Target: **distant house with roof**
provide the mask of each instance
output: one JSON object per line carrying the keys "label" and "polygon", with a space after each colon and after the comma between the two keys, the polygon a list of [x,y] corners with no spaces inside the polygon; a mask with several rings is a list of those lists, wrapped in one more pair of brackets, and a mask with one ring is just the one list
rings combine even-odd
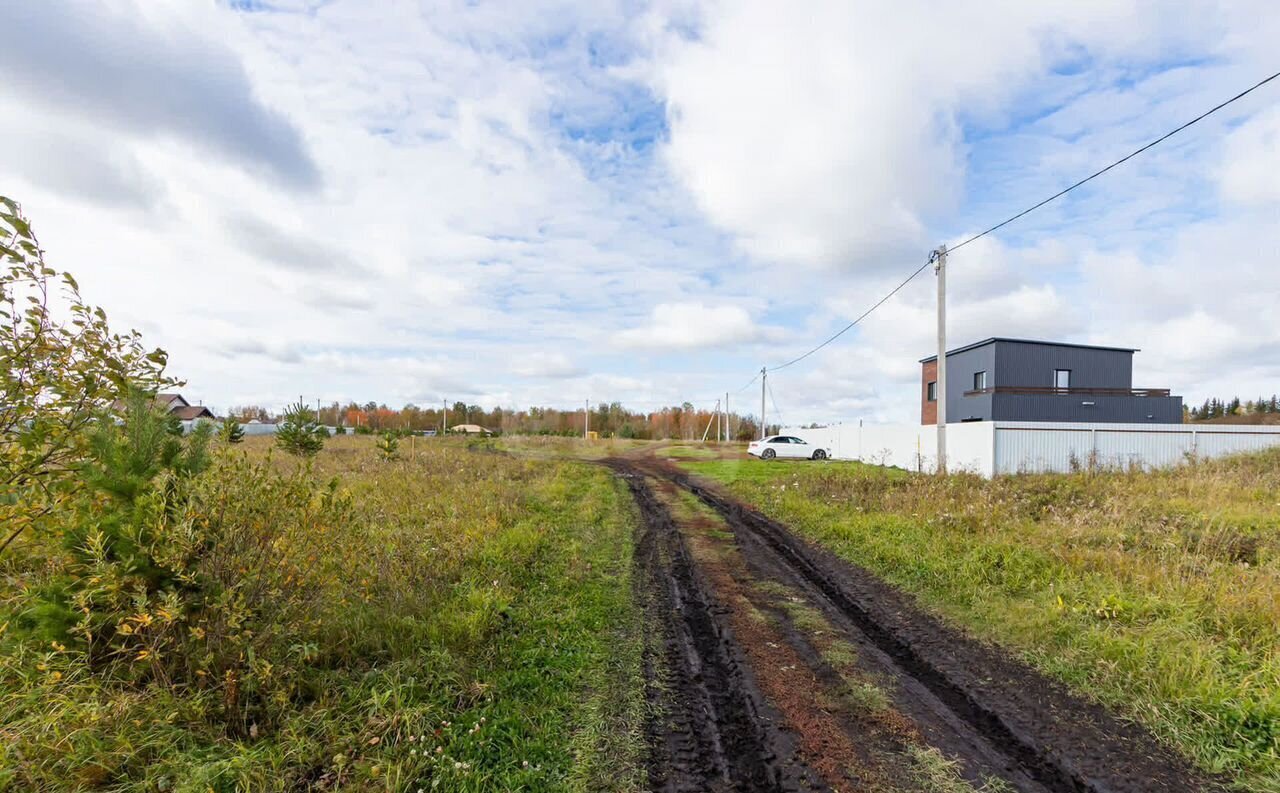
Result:
{"label": "distant house with roof", "polygon": [[[159,393],[155,398],[154,402],[157,407],[185,422],[200,419],[215,419],[216,417],[210,409],[200,404],[193,405],[179,393]],[[125,406],[122,401],[117,401],[113,407],[118,411],[123,411]]]}
{"label": "distant house with roof", "polygon": [[183,421],[190,421],[202,418],[212,419],[216,418],[213,412],[201,404],[192,405],[180,393],[162,393],[157,395],[156,400],[157,405],[167,409],[167,412]]}

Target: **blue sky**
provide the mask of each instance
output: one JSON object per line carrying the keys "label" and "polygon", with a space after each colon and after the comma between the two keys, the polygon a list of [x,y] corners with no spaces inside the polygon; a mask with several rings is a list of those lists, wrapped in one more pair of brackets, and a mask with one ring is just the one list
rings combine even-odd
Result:
{"label": "blue sky", "polygon": [[[953,243],[1064,186],[1278,69],[1270,50],[1280,24],[1264,2],[1191,2],[1176,15],[1156,3],[815,3],[798,15],[789,4],[758,2],[429,3],[412,0],[239,0],[218,3],[56,0],[6,9],[17,45],[0,54],[0,144],[23,155],[0,162],[0,192],[24,202],[53,264],[76,273],[89,298],[169,352],[190,396],[218,406],[308,399],[575,405],[586,399],[642,405],[707,400],[741,387],[761,365],[789,360],[860,313],[943,242]],[[952,257],[949,336],[957,345],[995,334],[1138,346],[1137,386],[1170,386],[1188,398],[1280,391],[1279,281],[1271,276],[1280,235],[1280,86],[1267,89],[1065,199]],[[787,420],[912,420],[916,407],[917,359],[931,352],[934,282],[927,273],[841,341],[773,378],[775,396]]]}

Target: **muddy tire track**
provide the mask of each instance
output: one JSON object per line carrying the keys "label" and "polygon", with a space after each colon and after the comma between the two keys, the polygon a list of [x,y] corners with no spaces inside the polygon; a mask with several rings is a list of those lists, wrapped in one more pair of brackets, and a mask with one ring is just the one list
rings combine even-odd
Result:
{"label": "muddy tire track", "polygon": [[635,552],[636,579],[651,625],[657,626],[659,642],[646,652],[645,667],[651,709],[654,714],[647,729],[650,748],[648,771],[651,790],[683,793],[731,791],[793,791],[829,789],[796,756],[794,737],[778,726],[782,720],[756,684],[730,629],[717,615],[722,610],[693,561],[668,508],[655,496],[644,475],[619,461],[606,462],[626,480],[641,514],[642,525]]}
{"label": "muddy tire track", "polygon": [[[639,503],[644,474],[663,478],[688,491],[721,516],[737,537],[743,552],[755,568],[805,588],[816,607],[836,616],[854,641],[873,650],[883,667],[898,680],[904,711],[934,743],[1000,777],[1017,790],[1059,793],[1112,793],[1216,791],[1226,789],[1220,781],[1207,778],[1141,728],[1120,719],[995,648],[972,639],[924,612],[908,597],[864,570],[797,538],[787,528],[662,461],[650,458],[611,462],[616,469],[628,473]],[[686,552],[674,577],[697,579]],[[773,745],[787,745],[785,730],[774,729]],[[670,535],[681,545],[678,531],[667,514]],[[778,789],[746,785],[730,789],[746,790]]]}

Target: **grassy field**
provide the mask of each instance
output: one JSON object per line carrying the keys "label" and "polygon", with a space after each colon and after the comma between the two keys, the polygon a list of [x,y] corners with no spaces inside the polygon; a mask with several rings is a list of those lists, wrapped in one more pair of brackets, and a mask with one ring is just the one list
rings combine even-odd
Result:
{"label": "grassy field", "polygon": [[155,586],[156,573],[134,561],[123,573],[111,554],[94,554],[96,527],[71,547],[33,536],[0,559],[0,790],[268,791],[273,790],[634,790],[643,786],[641,636],[629,581],[633,508],[625,488],[602,469],[580,463],[520,460],[460,441],[438,440],[401,445],[399,460],[379,460],[371,438],[333,438],[309,465],[270,451],[267,438],[214,450],[207,469],[192,478],[156,474],[154,493],[88,492],[74,519],[108,530],[110,520],[147,527],[111,535],[131,538],[156,569],[179,571]]}
{"label": "grassy field", "polygon": [[1207,769],[1228,774],[1246,791],[1280,791],[1280,453],[1274,452],[1154,473],[1091,473],[1008,477],[989,481],[965,475],[937,478],[853,463],[814,464],[724,460],[682,462],[689,470],[725,483],[730,491],[803,534],[916,595],[922,603],[972,633],[1016,650],[1033,664],[1140,721]]}

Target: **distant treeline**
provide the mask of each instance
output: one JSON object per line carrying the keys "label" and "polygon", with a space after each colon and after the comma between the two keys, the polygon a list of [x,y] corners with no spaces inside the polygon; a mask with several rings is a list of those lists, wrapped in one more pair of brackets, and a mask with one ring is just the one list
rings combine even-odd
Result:
{"label": "distant treeline", "polygon": [[[440,430],[445,426],[454,427],[463,424],[476,424],[494,433],[573,436],[584,433],[584,414],[582,409],[570,410],[542,407],[519,409],[496,407],[490,410],[458,401],[448,408],[447,417],[442,407],[421,407],[410,403],[397,410],[376,402],[320,405],[319,420],[321,424],[378,432]],[[627,409],[620,403],[614,402],[591,407],[589,427],[603,437],[646,439],[700,439],[711,422],[710,440],[716,437],[716,415],[712,410],[696,408],[690,403],[644,412]],[[758,424],[755,417],[730,414],[729,421],[732,439],[749,440],[758,437]],[[273,413],[259,406],[239,406],[230,409],[227,414],[243,422],[254,420],[268,422],[277,418]]]}
{"label": "distant treeline", "polygon": [[1275,394],[1268,398],[1260,397],[1256,400],[1249,400],[1243,401],[1238,397],[1234,397],[1228,400],[1223,400],[1216,398],[1207,399],[1201,407],[1192,407],[1188,409],[1188,417],[1192,420],[1205,420],[1230,416],[1270,414],[1280,413],[1280,400]]}

